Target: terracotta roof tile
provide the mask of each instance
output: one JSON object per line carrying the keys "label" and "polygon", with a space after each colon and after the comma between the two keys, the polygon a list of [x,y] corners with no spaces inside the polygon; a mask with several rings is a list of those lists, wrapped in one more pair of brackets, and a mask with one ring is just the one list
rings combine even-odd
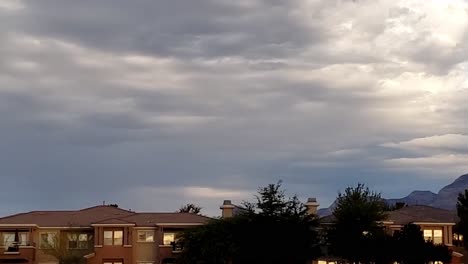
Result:
{"label": "terracotta roof tile", "polygon": [[80,210],[72,211],[34,211],[27,213],[23,213],[0,218],[0,225],[5,225],[9,224],[14,225],[34,224],[43,227],[91,227],[92,224],[123,224],[134,223],[138,226],[154,226],[158,223],[171,223],[175,224],[186,223],[206,223],[210,218],[203,216],[187,213],[138,213],[110,206],[96,206]]}
{"label": "terracotta roof tile", "polygon": [[456,212],[437,208],[428,206],[418,205],[414,205],[401,208],[401,209],[389,212],[388,217],[387,216],[388,221],[392,221],[396,224],[407,224],[413,222],[441,223],[454,223],[458,222]]}
{"label": "terracotta roof tile", "polygon": [[135,222],[137,226],[154,226],[158,224],[165,223],[171,223],[175,224],[188,223],[201,224],[205,223],[211,219],[211,218],[204,216],[188,213],[137,213],[137,214],[123,218],[121,219],[132,222]]}
{"label": "terracotta roof tile", "polygon": [[[418,205],[411,205],[397,210],[388,212],[387,217],[385,221],[389,221],[398,224],[402,225],[414,222],[437,223],[454,223],[458,222],[456,212],[428,206]],[[332,223],[337,219],[332,215],[331,215],[320,218],[320,222],[326,224]]]}

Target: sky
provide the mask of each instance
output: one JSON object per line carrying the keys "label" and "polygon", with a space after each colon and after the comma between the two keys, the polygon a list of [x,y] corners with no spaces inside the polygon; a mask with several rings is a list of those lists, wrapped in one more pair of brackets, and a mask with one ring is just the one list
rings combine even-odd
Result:
{"label": "sky", "polygon": [[205,214],[220,215],[219,207],[225,198],[237,203],[251,199],[259,187],[281,180],[288,195],[298,194],[299,198],[316,197],[323,207],[328,206],[345,187],[363,183],[388,198],[403,197],[413,190],[437,190],[468,171],[468,41],[468,3],[463,0],[211,0],[40,0],[0,0],[0,215],[32,210],[85,208],[105,202],[140,211],[174,211],[189,201],[201,205]]}

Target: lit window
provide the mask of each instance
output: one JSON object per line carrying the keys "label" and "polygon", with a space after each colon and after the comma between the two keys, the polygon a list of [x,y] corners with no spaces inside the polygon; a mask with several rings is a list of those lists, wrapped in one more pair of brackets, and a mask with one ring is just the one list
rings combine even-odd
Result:
{"label": "lit window", "polygon": [[147,231],[138,231],[138,242],[154,242],[154,236],[155,232],[151,230]]}
{"label": "lit window", "polygon": [[117,246],[119,245],[123,245],[123,231],[111,230],[113,231],[104,231],[104,245],[113,245]]}
{"label": "lit window", "polygon": [[123,245],[123,231],[114,231],[114,245]]}
{"label": "lit window", "polygon": [[[104,231],[104,245],[113,245],[113,231]],[[105,263],[103,264],[107,264],[109,263]]]}
{"label": "lit window", "polygon": [[431,241],[435,244],[442,244],[443,242],[443,233],[441,229],[425,229],[424,231],[423,229],[424,239],[427,241]]}
{"label": "lit window", "polygon": [[434,244],[442,244],[443,242],[443,237],[442,230],[434,230],[433,235],[433,240]]}
{"label": "lit window", "polygon": [[163,244],[166,245],[171,245],[172,242],[175,242],[175,233],[164,233],[163,238]]}
{"label": "lit window", "polygon": [[51,248],[55,247],[56,242],[57,238],[57,233],[55,232],[44,232],[40,233],[40,247],[43,248]]}

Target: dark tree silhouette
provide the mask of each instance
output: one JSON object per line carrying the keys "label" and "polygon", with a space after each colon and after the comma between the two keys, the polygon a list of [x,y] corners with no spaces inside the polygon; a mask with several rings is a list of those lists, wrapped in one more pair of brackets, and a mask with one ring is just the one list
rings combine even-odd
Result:
{"label": "dark tree silhouette", "polygon": [[447,246],[443,245],[435,245],[430,241],[424,241],[423,233],[418,225],[412,224],[407,224],[399,231],[394,234],[395,244],[394,242],[395,261],[404,264],[423,264],[438,261],[445,263],[450,263],[451,259],[451,252]]}
{"label": "dark tree silhouette", "polygon": [[[457,206],[457,214],[460,220],[457,224],[456,229],[457,233],[463,235],[463,238],[468,238],[468,192],[467,188],[464,192],[465,193],[459,193],[456,208]],[[468,239],[464,239],[463,241],[463,245],[467,250],[468,248]]]}
{"label": "dark tree silhouette", "polygon": [[183,213],[187,213],[200,214],[202,209],[202,207],[196,205],[191,203],[189,203],[181,207],[178,211],[178,212]]}
{"label": "dark tree silhouette", "polygon": [[359,184],[355,187],[350,187],[346,188],[344,193],[339,193],[337,200],[337,205],[333,213],[335,221],[328,234],[331,246],[330,250],[333,255],[346,259],[352,263],[364,263],[369,262],[371,258],[375,258],[378,256],[371,256],[376,249],[371,241],[378,239],[385,239],[381,223],[386,217],[385,211],[387,207],[384,201],[379,194],[369,190],[364,184]]}
{"label": "dark tree silhouette", "polygon": [[423,264],[427,261],[426,250],[426,241],[424,240],[423,233],[418,225],[411,224],[407,224],[399,231],[394,234],[395,244],[396,245],[395,252],[396,259],[399,263],[406,264]]}
{"label": "dark tree silhouette", "polygon": [[216,264],[227,263],[240,264],[261,263],[278,264],[283,263],[296,264],[302,264],[317,258],[320,254],[316,229],[318,225],[317,218],[308,215],[305,205],[300,202],[297,197],[286,198],[280,182],[260,189],[255,202],[251,203],[244,203],[248,209],[243,213],[230,218],[218,219],[212,221],[206,225],[188,231],[183,234],[181,239],[184,249],[179,260],[180,263],[197,263]]}

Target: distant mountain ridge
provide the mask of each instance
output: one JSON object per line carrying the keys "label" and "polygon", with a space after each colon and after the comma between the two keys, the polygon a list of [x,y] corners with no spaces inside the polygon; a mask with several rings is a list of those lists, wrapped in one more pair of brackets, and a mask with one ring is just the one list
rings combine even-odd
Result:
{"label": "distant mountain ridge", "polygon": [[396,199],[386,199],[387,203],[391,205],[393,205],[399,202],[401,202],[410,205],[427,205],[431,204],[435,201],[437,200],[438,195],[430,191],[421,191],[417,190],[412,192],[407,196],[402,198]]}
{"label": "distant mountain ridge", "polygon": [[[394,199],[385,199],[389,205],[393,205],[398,202],[402,202],[408,205],[426,205],[438,208],[449,210],[455,210],[456,208],[457,198],[459,193],[464,192],[465,189],[468,189],[468,173],[459,177],[452,183],[442,188],[437,194],[430,191],[425,191],[417,190],[412,192],[407,196],[402,198]],[[328,208],[323,208],[318,210],[318,215],[321,216],[331,215],[336,205],[336,201]]]}

